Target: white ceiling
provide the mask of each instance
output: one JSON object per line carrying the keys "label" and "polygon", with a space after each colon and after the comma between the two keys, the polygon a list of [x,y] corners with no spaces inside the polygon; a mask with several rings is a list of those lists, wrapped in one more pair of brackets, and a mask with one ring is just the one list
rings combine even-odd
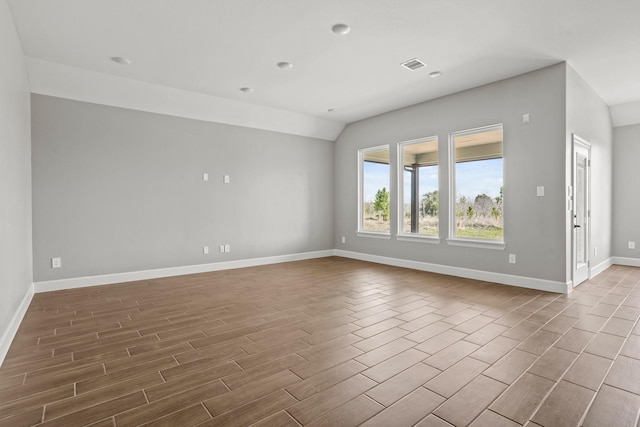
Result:
{"label": "white ceiling", "polygon": [[[566,60],[609,105],[625,112],[626,121],[640,119],[640,0],[219,0],[8,0],[27,56],[36,60],[29,64],[45,62],[237,102],[259,105],[325,120],[347,123],[561,62]],[[400,66],[403,61],[417,57],[427,63],[427,67],[412,72]],[[348,23],[352,32],[343,36],[334,34],[330,28],[337,23]],[[126,57],[133,62],[128,67],[109,61],[114,56]],[[275,65],[282,60],[295,64],[292,69],[280,69]],[[429,78],[429,72],[442,71],[442,78]],[[240,87],[254,87],[253,93],[241,93]]]}

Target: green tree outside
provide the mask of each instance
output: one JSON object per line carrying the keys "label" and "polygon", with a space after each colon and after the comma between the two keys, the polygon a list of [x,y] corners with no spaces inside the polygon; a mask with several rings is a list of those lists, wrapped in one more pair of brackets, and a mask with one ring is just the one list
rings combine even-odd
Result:
{"label": "green tree outside", "polygon": [[374,210],[382,215],[384,221],[387,221],[390,215],[389,193],[384,186],[382,189],[378,190],[375,196],[374,205]]}

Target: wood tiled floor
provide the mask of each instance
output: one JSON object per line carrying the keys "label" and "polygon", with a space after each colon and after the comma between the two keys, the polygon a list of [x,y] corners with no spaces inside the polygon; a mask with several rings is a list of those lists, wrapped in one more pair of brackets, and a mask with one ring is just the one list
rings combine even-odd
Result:
{"label": "wood tiled floor", "polygon": [[0,426],[219,426],[467,426],[637,426],[640,406],[640,268],[614,266],[566,296],[333,257],[259,267],[47,293],[36,294],[0,371]]}

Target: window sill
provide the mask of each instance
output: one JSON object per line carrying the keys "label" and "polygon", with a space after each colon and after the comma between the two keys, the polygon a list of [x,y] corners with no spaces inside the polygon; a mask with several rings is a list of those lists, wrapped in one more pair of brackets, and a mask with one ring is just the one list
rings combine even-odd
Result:
{"label": "window sill", "polygon": [[506,246],[503,241],[495,241],[475,239],[449,238],[447,240],[447,244],[453,246],[473,247],[478,248],[497,250],[504,250]]}
{"label": "window sill", "polygon": [[399,241],[408,241],[421,243],[438,244],[440,243],[440,238],[436,236],[429,235],[407,234],[398,234],[394,237]]}
{"label": "window sill", "polygon": [[366,231],[359,231],[355,234],[360,237],[366,237],[371,238],[384,239],[388,240],[390,239],[390,235],[389,233],[385,233]]}

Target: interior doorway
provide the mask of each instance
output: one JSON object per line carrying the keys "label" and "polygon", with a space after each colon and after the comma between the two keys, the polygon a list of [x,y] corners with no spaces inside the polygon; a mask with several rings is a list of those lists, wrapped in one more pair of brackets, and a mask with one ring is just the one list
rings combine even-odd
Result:
{"label": "interior doorway", "polygon": [[573,275],[572,280],[574,288],[589,278],[590,260],[589,242],[590,232],[590,183],[591,147],[589,143],[581,138],[574,134],[573,137],[573,158],[572,173],[573,171],[572,184],[573,193],[572,202],[572,241]]}

